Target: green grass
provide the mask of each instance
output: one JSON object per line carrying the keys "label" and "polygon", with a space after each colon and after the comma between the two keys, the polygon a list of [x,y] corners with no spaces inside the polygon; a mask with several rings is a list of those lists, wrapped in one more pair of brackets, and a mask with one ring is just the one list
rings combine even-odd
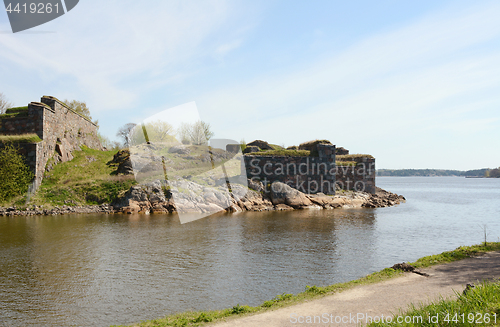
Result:
{"label": "green grass", "polygon": [[[145,321],[131,326],[138,327],[142,327],[191,326],[199,326],[209,322],[220,321],[235,318],[243,315],[259,313],[265,311],[296,304],[312,299],[322,297],[336,293],[361,285],[375,283],[400,276],[404,273],[390,268],[386,268],[382,270],[353,281],[321,287],[317,286],[306,286],[305,291],[296,295],[290,294],[285,294],[279,295],[272,299],[254,307],[237,305],[229,309],[206,311],[196,311],[173,314],[162,318],[149,321]],[[455,250],[442,253],[421,258],[411,265],[418,267],[424,267],[463,259],[471,256],[490,251],[500,250],[500,242],[479,245],[459,247]]]}
{"label": "green grass", "polygon": [[336,161],[336,165],[339,166],[356,166],[356,162],[354,161]]}
{"label": "green grass", "polygon": [[7,118],[23,117],[27,117],[28,115],[28,111],[15,111],[17,112],[12,112],[1,114],[0,115],[0,119]]}
{"label": "green grass", "polygon": [[18,107],[10,108],[5,111],[5,113],[12,113],[23,112],[28,110],[28,106],[23,106],[25,107]]}
{"label": "green grass", "polygon": [[374,159],[375,158],[371,155],[365,154],[351,154],[347,155],[336,155],[336,160],[339,161],[355,161],[364,158]]}
{"label": "green grass", "polygon": [[384,322],[368,324],[371,326],[456,326],[500,326],[500,282],[484,282],[472,289],[468,290],[466,294],[456,292],[457,300],[446,300],[442,299],[425,306],[418,306],[412,305],[409,310],[396,314],[393,323]]}
{"label": "green grass", "polygon": [[12,135],[0,135],[0,142],[5,143],[9,142],[14,143],[37,143],[41,141],[42,141],[37,134],[33,133],[32,134]]}
{"label": "green grass", "polygon": [[133,176],[112,176],[117,166],[106,165],[117,151],[101,151],[83,147],[81,151],[73,151],[74,159],[68,162],[58,164],[53,166],[53,170],[45,173],[44,179],[37,193],[32,199],[31,204],[46,205],[51,206],[69,204],[67,203],[82,205],[110,203],[118,196],[126,192],[136,182]]}
{"label": "green grass", "polygon": [[469,246],[462,246],[452,251],[447,251],[440,254],[428,256],[419,259],[415,262],[411,264],[417,268],[422,268],[431,266],[437,264],[451,262],[459,260],[473,256],[483,253],[491,251],[496,251],[500,250],[500,242],[489,242],[485,244]]}
{"label": "green grass", "polygon": [[310,156],[310,151],[304,150],[293,150],[279,149],[277,150],[269,150],[250,153],[249,153],[245,155],[262,156],[289,156],[293,157],[294,156],[299,157],[306,156]]}

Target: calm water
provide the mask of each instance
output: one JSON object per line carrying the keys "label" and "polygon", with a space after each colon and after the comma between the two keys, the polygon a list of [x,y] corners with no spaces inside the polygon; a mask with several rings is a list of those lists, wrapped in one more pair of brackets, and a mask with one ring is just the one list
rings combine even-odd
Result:
{"label": "calm water", "polygon": [[483,227],[486,223],[489,241],[498,241],[500,237],[500,179],[381,177],[376,180],[379,186],[407,197],[408,202],[397,207],[376,209],[302,211],[279,213],[249,213],[211,217],[183,225],[173,216],[74,215],[49,217],[10,218],[0,217],[0,326],[105,326],[131,323],[185,310],[218,309],[240,304],[257,305],[283,292],[296,293],[303,291],[306,285],[325,285],[354,279],[402,261],[412,261],[422,256],[453,249],[461,245],[477,244],[483,240]]}

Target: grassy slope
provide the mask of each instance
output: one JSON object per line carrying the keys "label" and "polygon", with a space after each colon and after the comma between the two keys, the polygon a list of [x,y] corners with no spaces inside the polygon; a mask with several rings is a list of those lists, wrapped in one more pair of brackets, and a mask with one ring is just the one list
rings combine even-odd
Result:
{"label": "grassy slope", "polygon": [[73,151],[74,159],[68,162],[56,164],[52,170],[45,173],[45,177],[37,193],[29,204],[46,205],[51,206],[67,204],[75,204],[82,205],[108,203],[112,202],[115,197],[129,189],[131,185],[135,184],[133,177],[117,176],[111,175],[117,168],[106,164],[111,160],[116,151],[103,151],[95,150],[83,147],[82,151]]}
{"label": "grassy slope", "polygon": [[457,300],[442,300],[434,302],[426,306],[416,307],[413,305],[411,309],[403,313],[399,313],[397,318],[391,323],[386,322],[372,323],[368,326],[451,326],[500,326],[500,282],[486,282],[471,289],[465,294],[457,294]]}
{"label": "grassy slope", "polygon": [[[248,314],[252,314],[300,303],[304,301],[329,295],[351,288],[358,285],[369,284],[378,282],[402,275],[402,271],[397,271],[390,268],[386,268],[381,271],[373,273],[357,280],[323,287],[311,286],[307,286],[305,291],[296,295],[290,294],[277,295],[274,299],[265,302],[259,306],[254,307],[237,305],[230,309],[207,311],[187,312],[170,315],[164,318],[143,322],[132,326],[148,327],[156,326],[160,327],[165,326],[198,326],[208,322],[229,319]],[[433,255],[421,258],[411,264],[416,267],[420,268],[463,259],[481,253],[500,250],[500,242],[484,245],[464,246],[452,251],[448,251],[437,255]]]}

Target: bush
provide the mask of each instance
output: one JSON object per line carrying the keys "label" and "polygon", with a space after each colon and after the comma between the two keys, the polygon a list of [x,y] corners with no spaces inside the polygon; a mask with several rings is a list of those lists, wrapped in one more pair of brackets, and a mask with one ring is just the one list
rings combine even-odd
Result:
{"label": "bush", "polygon": [[25,194],[28,190],[30,184],[34,177],[33,173],[25,163],[25,158],[19,153],[19,149],[9,142],[0,149],[0,178],[2,181],[0,184],[0,201],[5,201],[15,196]]}

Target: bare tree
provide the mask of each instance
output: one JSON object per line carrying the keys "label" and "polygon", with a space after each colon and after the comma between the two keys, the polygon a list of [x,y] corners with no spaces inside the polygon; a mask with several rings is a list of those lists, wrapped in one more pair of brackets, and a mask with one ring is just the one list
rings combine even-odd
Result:
{"label": "bare tree", "polygon": [[189,134],[190,132],[191,125],[187,123],[182,123],[180,127],[178,129],[177,134],[180,140],[183,144],[190,144],[191,142]]}
{"label": "bare tree", "polygon": [[12,103],[10,103],[4,95],[4,94],[0,92],[0,114],[6,113],[5,112],[5,110],[12,107]]}
{"label": "bare tree", "polygon": [[130,144],[130,134],[133,129],[138,125],[134,123],[128,123],[118,129],[116,136],[117,136],[123,140],[125,148],[126,146],[127,148]]}
{"label": "bare tree", "polygon": [[183,124],[179,130],[180,137],[183,143],[185,140],[189,140],[189,142],[196,145],[200,145],[207,144],[208,140],[213,137],[214,133],[210,129],[210,124],[202,121],[198,121],[192,124]]}
{"label": "bare tree", "polygon": [[147,130],[149,135],[150,140],[156,142],[165,142],[169,141],[173,139],[174,130],[173,126],[166,122],[161,120],[158,120],[153,122],[145,124]]}

